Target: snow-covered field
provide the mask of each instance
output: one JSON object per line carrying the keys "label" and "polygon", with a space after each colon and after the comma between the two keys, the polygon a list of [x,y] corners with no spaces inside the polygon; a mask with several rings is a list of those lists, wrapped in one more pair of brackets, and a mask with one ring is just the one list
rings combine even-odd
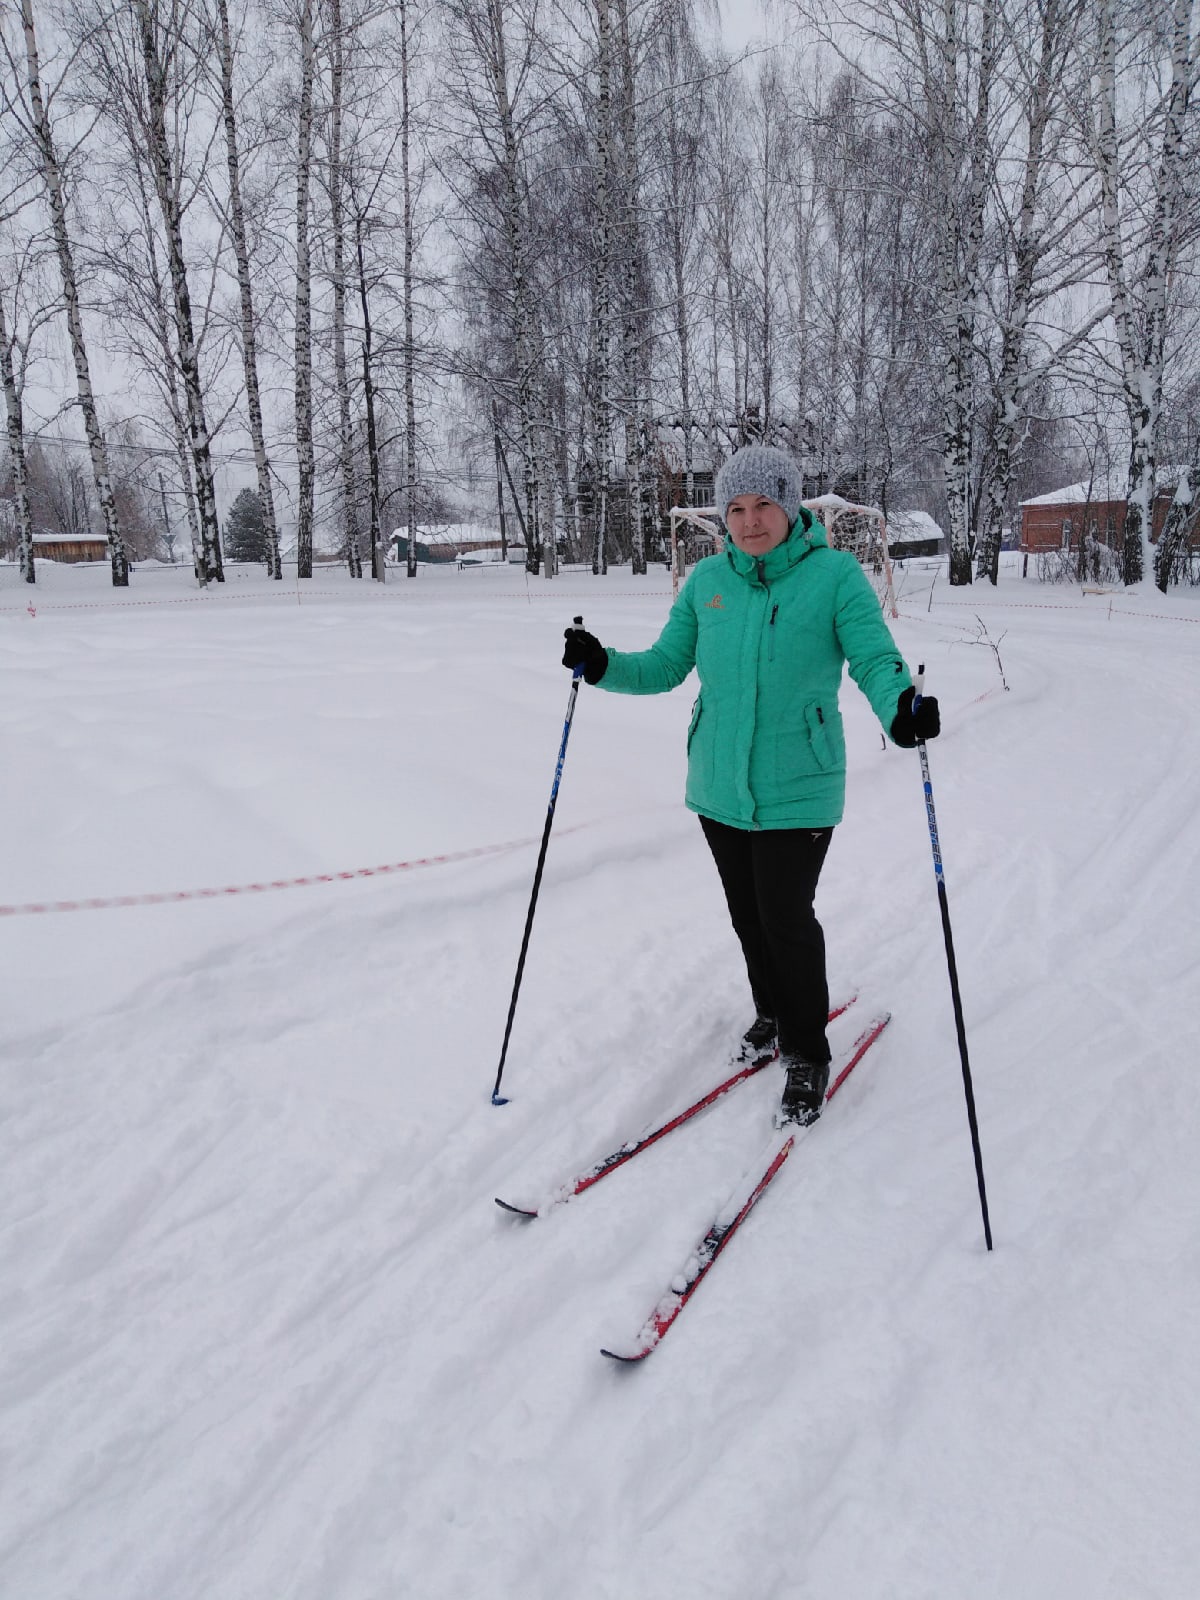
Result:
{"label": "snow-covered field", "polygon": [[[500,1214],[491,1197],[537,1193],[708,1088],[749,1014],[743,972],[697,823],[680,804],[691,687],[653,700],[581,692],[500,1110],[489,1102],[537,845],[370,879],[172,904],[0,917],[5,984],[0,1069],[0,1595],[12,1600],[1189,1600],[1200,1594],[1200,1468],[1197,999],[1200,992],[1200,595],[1088,596],[1020,581],[952,593],[927,565],[904,573],[897,639],[942,701],[944,736],[930,747],[996,1242],[984,1251],[916,755],[882,747],[864,700],[846,685],[850,800],[819,890],[835,994],[894,1011],[892,1026],[784,1170],[663,1346],[643,1367],[616,1368],[598,1350],[633,1333],[768,1135],[774,1068],[582,1198],[527,1227]],[[670,600],[666,576],[427,571],[381,589],[326,571],[302,592],[235,570],[223,593],[199,597],[178,571],[140,572],[124,597],[94,571],[44,570],[34,595],[0,571],[3,906],[287,880],[540,836],[567,695],[560,630],[576,611],[609,644],[650,643]],[[1000,646],[1008,693],[974,614]]]}

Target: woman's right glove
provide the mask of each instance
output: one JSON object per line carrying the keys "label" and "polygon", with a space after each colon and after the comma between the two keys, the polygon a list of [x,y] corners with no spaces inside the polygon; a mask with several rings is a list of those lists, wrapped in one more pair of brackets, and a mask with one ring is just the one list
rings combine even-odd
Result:
{"label": "woman's right glove", "polygon": [[940,731],[940,718],[937,698],[925,695],[914,709],[915,690],[910,686],[901,693],[890,731],[893,741],[902,748],[914,748],[919,741],[926,741],[937,737]]}
{"label": "woman's right glove", "polygon": [[590,685],[596,685],[606,672],[608,664],[608,652],[593,635],[580,627],[570,627],[564,630],[565,646],[561,664],[572,670],[582,664],[584,680]]}

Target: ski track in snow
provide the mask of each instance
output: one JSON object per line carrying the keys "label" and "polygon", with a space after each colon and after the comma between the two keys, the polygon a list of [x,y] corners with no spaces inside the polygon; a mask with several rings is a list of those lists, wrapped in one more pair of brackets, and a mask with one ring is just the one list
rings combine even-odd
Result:
{"label": "ski track in snow", "polygon": [[[1012,577],[970,598],[1002,649],[1008,694],[967,613],[905,595],[897,640],[941,700],[945,734],[929,747],[997,1246],[984,1252],[917,761],[881,744],[863,697],[845,685],[850,800],[819,890],[834,996],[861,995],[833,1035],[844,1044],[884,1006],[894,1022],[786,1166],[658,1353],[629,1371],[601,1360],[599,1346],[631,1337],[762,1146],[780,1083],[770,1069],[593,1190],[529,1225],[500,1214],[491,1197],[537,1195],[710,1088],[748,1013],[743,974],[699,828],[680,804],[690,687],[641,702],[582,690],[499,1110],[489,1098],[535,859],[534,848],[382,880],[241,900],[0,922],[9,995],[0,1050],[0,1594],[13,1600],[741,1600],[1192,1600],[1200,1590],[1194,1331],[1200,1318],[1195,1011],[1200,943],[1200,629],[1190,593],[1144,606],[1181,622],[1105,615],[1105,603],[1017,608],[1043,592]],[[428,573],[383,595],[346,584],[312,600],[2,615],[5,901],[127,893],[322,871],[532,835],[543,818],[569,680],[555,661],[571,613],[619,648],[650,643],[669,602],[663,577],[564,578],[558,603],[514,573]],[[84,594],[87,575],[54,572],[44,602]]]}

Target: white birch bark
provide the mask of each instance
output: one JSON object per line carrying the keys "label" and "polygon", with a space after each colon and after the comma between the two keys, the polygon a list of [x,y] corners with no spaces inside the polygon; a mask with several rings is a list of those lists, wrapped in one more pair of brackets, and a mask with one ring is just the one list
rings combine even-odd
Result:
{"label": "white birch bark", "polygon": [[314,0],[301,0],[297,23],[300,61],[296,169],[295,230],[294,393],[298,468],[297,577],[311,579],[313,570],[315,459],[313,428],[310,203],[315,65]]}
{"label": "white birch bark", "polygon": [[194,331],[189,281],[184,247],[177,161],[167,130],[168,90],[168,56],[179,50],[178,17],[172,17],[168,24],[175,37],[164,37],[156,5],[152,13],[149,0],[133,0],[142,49],[148,108],[149,156],[164,229],[175,319],[178,361],[185,398],[200,523],[201,582],[224,581],[209,432],[197,344]]}
{"label": "white birch bark", "polygon": [[234,58],[227,0],[216,0],[220,41],[219,52],[221,98],[229,189],[228,224],[237,270],[242,351],[249,428],[255,460],[257,491],[263,512],[268,572],[273,579],[282,579],[279,535],[269,457],[267,449],[258,370],[257,341],[258,337],[244,201],[242,195],[241,156],[234,96]]}
{"label": "white birch bark", "polygon": [[1166,517],[1155,554],[1155,583],[1164,594],[1170,583],[1184,577],[1197,521],[1196,485],[1200,485],[1200,437],[1198,437],[1190,466],[1183,469],[1179,477],[1174,496]]}
{"label": "white birch bark", "polygon": [[[409,463],[410,491],[407,497],[407,547],[406,576],[411,579],[417,576],[415,469],[418,458],[415,387],[416,365],[415,336],[415,295],[414,272],[415,236],[411,158],[411,120],[408,0],[395,0],[400,31],[401,63],[401,162],[403,225],[403,254],[402,287],[404,324],[404,360],[403,364],[406,458]],[[503,550],[503,517],[501,506]]]}
{"label": "white birch bark", "polygon": [[1154,570],[1151,536],[1168,325],[1170,278],[1178,250],[1187,155],[1184,128],[1196,72],[1194,7],[1190,0],[1173,0],[1170,39],[1170,80],[1162,108],[1153,180],[1153,198],[1140,264],[1130,265],[1136,246],[1129,241],[1119,201],[1128,144],[1120,135],[1118,113],[1118,38],[1114,0],[1098,0],[1097,115],[1094,137],[1094,156],[1101,189],[1101,226],[1112,313],[1121,361],[1123,391],[1130,432],[1130,445],[1123,557],[1125,583],[1131,587],[1149,581]]}
{"label": "white birch bark", "polygon": [[642,266],[640,168],[636,106],[636,77],[630,32],[628,0],[615,0],[621,85],[620,103],[622,196],[620,209],[621,295],[620,360],[627,507],[633,573],[646,572],[645,539],[642,496],[642,462],[641,369],[643,354]]}
{"label": "white birch bark", "polygon": [[504,189],[504,226],[517,366],[518,417],[523,470],[524,520],[527,543],[526,569],[536,575],[540,566],[539,529],[539,451],[535,418],[534,375],[535,354],[529,294],[526,229],[519,145],[509,82],[506,33],[505,0],[486,0],[490,34],[489,64],[494,108],[498,122],[501,172]]}
{"label": "white birch bark", "polygon": [[3,297],[0,293],[0,380],[4,392],[10,469],[12,473],[18,542],[18,561],[21,578],[32,585],[36,580],[33,539],[33,526],[29,495],[23,403],[23,373],[18,371],[17,333],[8,331]]}
{"label": "white birch bark", "polygon": [[[975,322],[980,289],[979,268],[989,176],[988,122],[994,65],[995,0],[980,0],[980,36],[973,103],[963,35],[970,4],[960,6],[960,0],[944,0],[941,46],[944,90],[938,135],[942,148],[941,172],[947,225],[939,237],[939,269],[945,362],[943,385],[943,462],[950,515],[950,581],[953,586],[971,583],[971,496],[973,439]],[[960,147],[958,131],[968,121],[970,130],[965,151]]]}
{"label": "white birch bark", "polygon": [[608,524],[611,464],[611,307],[613,248],[610,206],[612,179],[612,33],[610,0],[596,0],[598,96],[597,100],[593,296],[592,450],[594,463],[594,546],[592,558],[593,575],[608,573]]}
{"label": "white birch bark", "polygon": [[27,86],[36,151],[50,207],[53,235],[63,287],[64,306],[76,379],[76,391],[86,433],[94,484],[108,544],[113,586],[129,586],[129,564],[113,490],[105,437],[99,421],[86,346],[74,256],[68,228],[66,180],[58,155],[43,92],[32,0],[20,0],[27,70]]}
{"label": "white birch bark", "polygon": [[[373,328],[364,246],[364,216],[356,211],[355,224],[357,271],[363,334],[361,352],[368,463],[369,513],[369,533],[373,576],[380,581],[385,581],[385,556],[381,534],[381,466],[375,398]],[[415,535],[414,517],[409,509],[409,547],[411,552]]]}
{"label": "white birch bark", "polygon": [[[1000,360],[996,383],[992,465],[982,508],[977,575],[997,584],[1004,522],[1011,490],[1019,432],[1023,419],[1023,394],[1033,375],[1027,356],[1028,327],[1035,300],[1035,276],[1061,230],[1042,211],[1047,172],[1047,135],[1060,107],[1068,55],[1077,38],[1078,7],[1060,0],[1045,0],[1040,13],[1037,56],[1024,76],[1028,86],[1022,111],[1025,127],[1020,193],[1012,239],[1012,292],[1003,316]],[[1060,360],[1074,340],[1064,340],[1056,356]]]}
{"label": "white birch bark", "polygon": [[357,507],[350,392],[346,345],[346,289],[343,147],[343,109],[345,66],[345,40],[341,0],[330,0],[330,83],[331,87],[328,185],[332,242],[332,347],[338,422],[338,454],[342,507],[342,531],[349,571],[352,578],[361,579],[363,573]]}

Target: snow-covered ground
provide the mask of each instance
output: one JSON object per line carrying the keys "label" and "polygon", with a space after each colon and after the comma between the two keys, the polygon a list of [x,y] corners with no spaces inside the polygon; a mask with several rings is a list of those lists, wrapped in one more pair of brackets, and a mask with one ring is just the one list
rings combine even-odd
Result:
{"label": "snow-covered ground", "polygon": [[[894,1011],[892,1026],[785,1168],[662,1348],[641,1368],[605,1363],[599,1346],[628,1339],[764,1142],[777,1089],[773,1068],[589,1194],[528,1226],[503,1217],[491,1197],[537,1193],[708,1088],[748,1015],[744,976],[697,823],[680,805],[691,689],[643,701],[582,690],[505,1080],[510,1106],[489,1103],[537,846],[358,881],[170,904],[0,918],[5,998],[0,1054],[0,1596],[23,1600],[1192,1600],[1200,1593],[1199,1235],[1200,594],[1128,598],[1040,588],[1007,572],[999,590],[950,591],[933,564],[900,573],[899,642],[942,701],[944,736],[930,747],[996,1242],[984,1251],[916,756],[882,746],[865,701],[846,685],[850,800],[819,890],[835,994]],[[540,835],[567,696],[560,629],[578,611],[606,643],[650,642],[670,601],[667,576],[426,571],[381,589],[328,570],[302,590],[235,569],[223,592],[199,597],[178,571],[143,572],[118,596],[98,571],[43,570],[34,594],[0,571],[3,905],[247,884],[408,860]],[[1000,648],[1008,693],[975,614]]]}

